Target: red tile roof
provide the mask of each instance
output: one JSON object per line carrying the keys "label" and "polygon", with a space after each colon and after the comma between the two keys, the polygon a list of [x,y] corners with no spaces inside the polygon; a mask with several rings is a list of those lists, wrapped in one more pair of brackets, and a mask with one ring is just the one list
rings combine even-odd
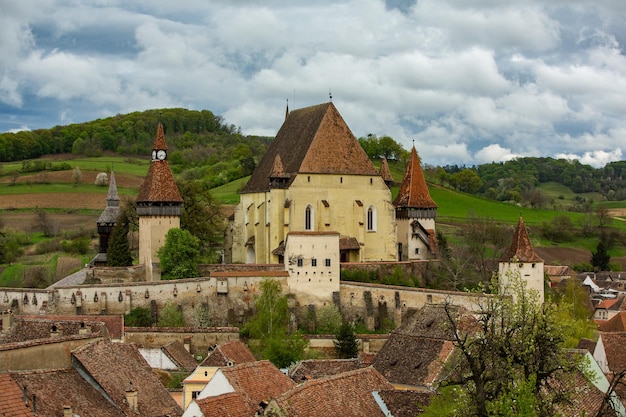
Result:
{"label": "red tile roof", "polygon": [[258,409],[258,406],[253,408],[247,403],[245,397],[239,393],[234,392],[223,394],[218,396],[205,398],[196,400],[196,402],[202,412],[204,417],[248,417],[253,416]]}
{"label": "red tile roof", "polygon": [[183,369],[189,372],[193,371],[198,365],[198,363],[191,354],[191,353],[186,350],[184,346],[180,341],[177,340],[165,346],[162,349],[166,354],[169,358],[173,360],[179,368]]}
{"label": "red tile roof", "polygon": [[614,316],[610,319],[606,321],[599,323],[598,330],[602,332],[626,332],[626,311],[620,311]]}
{"label": "red tile roof", "polygon": [[380,168],[380,174],[384,181],[387,182],[392,182],[394,181],[390,171],[387,159],[383,157]]}
{"label": "red tile roof", "polygon": [[260,192],[268,190],[276,159],[279,155],[282,163],[285,177],[289,177],[289,181],[293,181],[297,174],[331,174],[364,175],[378,176],[379,174],[335,107],[332,102],[322,104],[291,111],[246,185],[242,188],[242,193]]}
{"label": "red tile roof", "polygon": [[607,366],[612,372],[617,373],[626,370],[626,349],[623,348],[626,346],[626,333],[618,332],[620,333],[601,333],[600,338],[601,336],[606,356]]}
{"label": "red tile roof", "polygon": [[368,367],[306,382],[286,392],[271,402],[270,406],[273,410],[277,407],[285,416],[302,417],[333,416],[352,417],[371,416],[369,417],[384,416],[372,393],[373,391],[390,390],[394,387],[372,367]]}
{"label": "red tile roof", "polygon": [[289,377],[297,383],[303,382],[307,380],[321,378],[361,368],[360,361],[357,357],[352,359],[324,359],[326,360],[317,359],[300,361],[297,365],[290,369],[289,373]]}
{"label": "red tile roof", "polygon": [[523,262],[544,262],[536,253],[533,248],[526,228],[522,217],[520,217],[518,223],[511,245],[501,258],[501,262],[510,262],[514,259]]}
{"label": "red tile roof", "polygon": [[23,393],[22,389],[11,377],[8,373],[0,374],[0,416],[15,417],[33,417],[32,410],[30,406],[30,402],[25,402],[23,398]]}
{"label": "red tile roof", "polygon": [[122,315],[42,315],[23,315],[18,317],[43,320],[49,320],[61,322],[65,321],[82,322],[88,323],[89,322],[99,322],[104,323],[108,330],[109,336],[113,339],[120,340],[123,338],[124,330],[124,323]]}
{"label": "red tile roof", "polygon": [[216,346],[209,354],[206,359],[202,362],[201,366],[228,366],[237,365],[250,362],[255,362],[256,360],[254,356],[245,344],[239,341],[231,341]]}
{"label": "red tile roof", "polygon": [[407,166],[398,194],[393,203],[395,207],[410,208],[414,208],[433,209],[438,207],[431,197],[421,168],[420,161],[415,148],[413,146],[409,163]]}
{"label": "red tile roof", "polygon": [[[167,159],[163,160],[152,160],[147,174],[141,187],[137,200],[138,203],[149,202],[182,203],[183,201],[167,161]],[[162,125],[159,123],[157,130],[157,136],[153,146],[154,149],[168,149],[164,137]]]}

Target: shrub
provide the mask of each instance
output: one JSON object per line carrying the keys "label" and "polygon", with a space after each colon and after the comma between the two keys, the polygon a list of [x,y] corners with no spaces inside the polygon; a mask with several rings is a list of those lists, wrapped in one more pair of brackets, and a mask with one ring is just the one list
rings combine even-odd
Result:
{"label": "shrub", "polygon": [[168,304],[164,306],[161,312],[160,317],[157,323],[158,327],[185,327],[185,322],[182,310],[179,306],[172,303],[168,303]]}
{"label": "shrub", "polygon": [[130,311],[130,313],[124,315],[124,325],[132,327],[148,327],[152,326],[152,319],[151,312],[149,308],[140,307],[136,307]]}

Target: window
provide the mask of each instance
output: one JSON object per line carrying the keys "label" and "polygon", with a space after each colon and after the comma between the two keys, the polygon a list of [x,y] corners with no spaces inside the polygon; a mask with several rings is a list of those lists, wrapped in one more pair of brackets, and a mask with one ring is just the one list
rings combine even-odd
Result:
{"label": "window", "polygon": [[305,230],[313,230],[313,219],[314,221],[313,214],[313,209],[311,205],[307,205],[306,209],[305,210]]}
{"label": "window", "polygon": [[374,206],[369,206],[367,210],[367,231],[376,231],[376,210]]}
{"label": "window", "polygon": [[298,258],[297,261],[297,265],[298,267],[302,267],[303,265],[303,260],[302,258]]}
{"label": "window", "polygon": [[415,254],[418,255],[419,253],[419,248],[415,248]]}
{"label": "window", "polygon": [[326,258],[325,261],[325,265],[326,267],[330,267],[331,265],[331,260],[330,258]]}
{"label": "window", "polygon": [[316,267],[317,266],[317,262],[316,258],[312,258],[311,263],[312,267]]}

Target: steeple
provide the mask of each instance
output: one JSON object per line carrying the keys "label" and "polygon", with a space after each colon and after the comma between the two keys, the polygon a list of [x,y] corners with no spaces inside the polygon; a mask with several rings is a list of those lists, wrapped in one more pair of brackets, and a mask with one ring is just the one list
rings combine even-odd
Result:
{"label": "steeple", "polygon": [[397,196],[393,203],[397,208],[432,209],[436,209],[437,205],[432,199],[429,192],[415,147],[413,147],[411,153],[410,160],[408,165]]}
{"label": "steeple", "polygon": [[501,259],[501,262],[519,262],[532,263],[543,262],[543,260],[537,255],[532,246],[523,218],[520,216],[516,230],[513,237],[512,243]]}
{"label": "steeple", "polygon": [[383,180],[390,189],[393,183],[393,178],[390,172],[389,166],[386,157],[383,157],[381,164],[380,170],[380,174]]}
{"label": "steeple", "polygon": [[109,185],[108,192],[106,200],[107,200],[107,206],[119,206],[119,197],[117,189],[114,171],[111,171],[109,182]]}
{"label": "steeple", "polygon": [[106,199],[106,206],[96,222],[99,236],[99,244],[98,253],[91,263],[96,266],[102,266],[107,264],[107,255],[109,240],[113,229],[117,222],[121,212],[119,205],[119,197],[114,172],[111,170],[108,192]]}

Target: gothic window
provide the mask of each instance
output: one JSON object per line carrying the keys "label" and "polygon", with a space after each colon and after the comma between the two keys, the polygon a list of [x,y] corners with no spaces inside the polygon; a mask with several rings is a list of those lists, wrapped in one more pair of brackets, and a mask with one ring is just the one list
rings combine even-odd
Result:
{"label": "gothic window", "polygon": [[314,229],[313,228],[313,224],[314,220],[313,209],[311,205],[307,205],[306,209],[305,210],[305,230],[309,231]]}
{"label": "gothic window", "polygon": [[376,208],[373,206],[369,206],[367,210],[367,231],[376,231],[377,226],[376,223]]}

